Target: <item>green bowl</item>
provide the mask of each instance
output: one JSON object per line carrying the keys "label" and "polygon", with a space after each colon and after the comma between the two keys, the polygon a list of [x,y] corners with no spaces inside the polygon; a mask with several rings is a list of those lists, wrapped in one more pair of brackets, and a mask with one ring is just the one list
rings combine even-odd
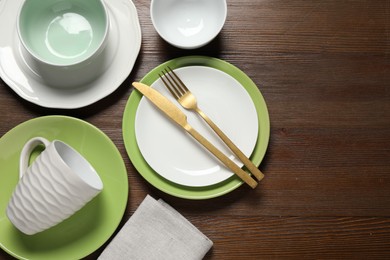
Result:
{"label": "green bowl", "polygon": [[27,51],[40,62],[56,66],[68,66],[81,63],[89,59],[101,51],[104,47],[106,40],[108,31],[109,23],[108,15],[104,4],[102,0],[30,0],[26,0],[22,6],[19,13],[17,26],[20,39]]}

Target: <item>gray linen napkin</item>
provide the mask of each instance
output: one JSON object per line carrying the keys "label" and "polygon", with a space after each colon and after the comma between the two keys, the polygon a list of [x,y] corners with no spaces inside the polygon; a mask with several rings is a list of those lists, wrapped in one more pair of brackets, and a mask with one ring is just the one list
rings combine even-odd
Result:
{"label": "gray linen napkin", "polygon": [[213,242],[209,239],[179,213],[161,199],[157,201],[150,196],[148,194],[138,208],[98,258],[99,260],[134,259],[141,260],[145,259],[149,260],[158,259],[167,259],[171,260],[176,259],[184,260],[191,259],[202,259],[212,246]]}

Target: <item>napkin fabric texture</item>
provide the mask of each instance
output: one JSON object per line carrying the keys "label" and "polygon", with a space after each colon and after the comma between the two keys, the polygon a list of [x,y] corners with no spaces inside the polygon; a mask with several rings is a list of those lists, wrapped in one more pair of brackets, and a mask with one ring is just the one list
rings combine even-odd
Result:
{"label": "napkin fabric texture", "polygon": [[202,259],[212,246],[213,242],[209,239],[179,213],[169,205],[160,199],[157,201],[148,195],[135,212],[109,244],[99,257],[100,260],[126,259],[133,259],[140,260],[167,259],[171,260],[176,259],[184,260],[197,259]]}

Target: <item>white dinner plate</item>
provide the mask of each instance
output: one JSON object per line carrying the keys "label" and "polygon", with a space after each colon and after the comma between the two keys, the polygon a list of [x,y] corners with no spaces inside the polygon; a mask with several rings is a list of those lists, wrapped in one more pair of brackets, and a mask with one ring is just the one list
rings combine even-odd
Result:
{"label": "white dinner plate", "polygon": [[0,0],[0,76],[8,86],[12,89],[20,96],[26,100],[44,107],[71,109],[83,107],[91,104],[105,97],[115,91],[128,76],[132,70],[140,50],[141,42],[141,31],[139,23],[137,11],[133,3],[129,0],[105,0],[110,19],[110,23],[108,43],[104,52],[105,53],[104,66],[106,71],[95,80],[82,86],[68,89],[48,86],[36,71],[24,52],[17,34],[16,23],[18,11],[24,0]]}
{"label": "white dinner plate", "polygon": [[[222,164],[182,129],[172,122],[150,103],[144,96],[140,102],[136,113],[135,124],[135,133],[138,146],[146,162],[161,176],[177,184],[194,187],[202,187],[220,183],[234,174]],[[206,113],[245,154],[249,157],[254,149],[258,135],[258,119],[256,109],[250,96],[243,86],[235,79],[225,72],[206,66],[190,66],[174,70],[197,98],[199,107]],[[212,143],[241,167],[242,163],[236,160],[233,154],[218,137],[198,115],[182,108],[174,99],[159,79],[153,83],[152,87],[174,102],[187,115],[189,123]]]}

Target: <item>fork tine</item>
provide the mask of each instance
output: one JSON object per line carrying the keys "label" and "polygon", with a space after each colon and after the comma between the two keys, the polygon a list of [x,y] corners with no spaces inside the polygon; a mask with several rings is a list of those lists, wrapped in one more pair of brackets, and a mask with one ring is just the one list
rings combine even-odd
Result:
{"label": "fork tine", "polygon": [[165,80],[163,76],[166,76],[166,74],[162,75],[160,73],[158,74],[161,79],[166,87],[175,99],[176,99],[180,98],[181,95],[177,93],[175,88],[172,88],[172,87],[168,81],[166,81],[170,79],[166,78]]}
{"label": "fork tine", "polygon": [[163,71],[165,76],[169,82],[172,88],[174,88],[176,92],[179,96],[183,96],[185,94],[185,90],[182,89],[184,88],[181,88],[179,83],[173,78],[169,71],[165,68]]}
{"label": "fork tine", "polygon": [[182,81],[172,69],[168,66],[167,67],[177,81],[175,81],[181,88],[185,92],[189,91],[185,84]]}
{"label": "fork tine", "polygon": [[185,92],[178,86],[177,82],[173,79],[168,70],[164,69],[163,71],[164,75],[172,90],[175,91],[175,92],[179,98],[185,94]]}

